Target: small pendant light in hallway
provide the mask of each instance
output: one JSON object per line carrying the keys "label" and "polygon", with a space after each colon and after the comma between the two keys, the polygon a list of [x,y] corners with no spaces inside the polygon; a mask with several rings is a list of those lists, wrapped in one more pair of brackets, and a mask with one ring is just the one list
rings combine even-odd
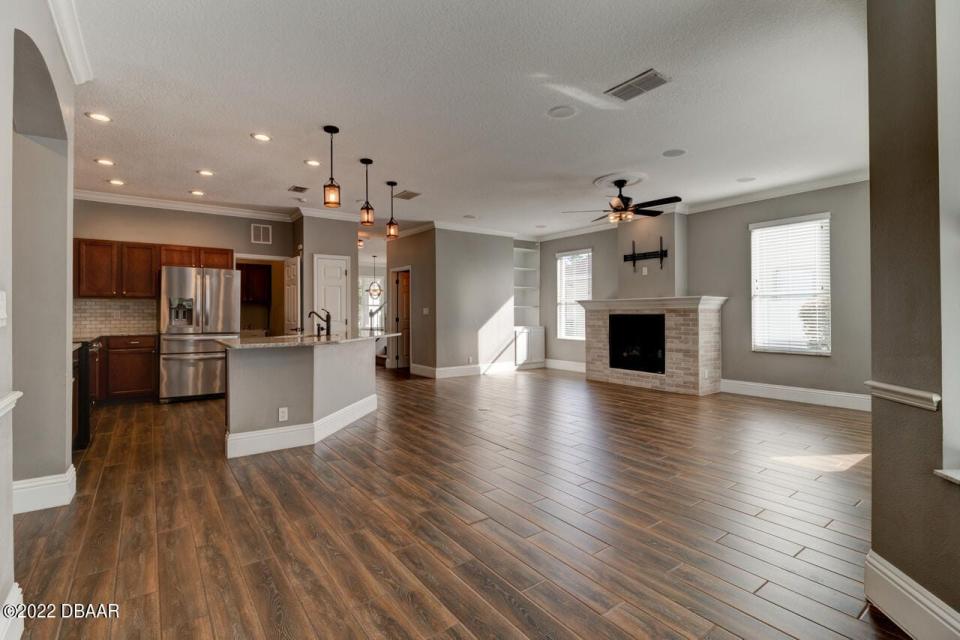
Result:
{"label": "small pendant light in hallway", "polygon": [[363,226],[373,226],[374,222],[374,209],[369,200],[369,166],[373,163],[372,159],[366,158],[361,158],[360,161],[365,167],[365,200],[363,205],[360,210],[360,224]]}
{"label": "small pendant light in hallway", "polygon": [[389,241],[399,237],[399,225],[394,216],[394,189],[397,185],[397,181],[387,181],[386,183],[390,188],[391,195],[390,196],[390,218],[386,226],[386,239]]}
{"label": "small pendant light in hallway", "polygon": [[335,180],[333,174],[333,136],[340,132],[337,126],[328,125],[323,127],[323,130],[330,135],[330,178],[327,184],[325,184],[323,194],[323,203],[326,208],[339,208],[341,203],[340,194],[340,186]]}

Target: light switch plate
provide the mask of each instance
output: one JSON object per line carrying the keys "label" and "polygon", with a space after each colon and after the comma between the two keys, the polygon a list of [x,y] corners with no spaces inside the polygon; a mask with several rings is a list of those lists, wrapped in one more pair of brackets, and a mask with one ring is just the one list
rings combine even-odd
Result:
{"label": "light switch plate", "polygon": [[4,291],[0,291],[0,327],[5,327],[7,323],[7,315],[6,292]]}
{"label": "light switch plate", "polygon": [[428,307],[424,307],[422,310],[423,315],[425,316],[429,315],[430,310]]}

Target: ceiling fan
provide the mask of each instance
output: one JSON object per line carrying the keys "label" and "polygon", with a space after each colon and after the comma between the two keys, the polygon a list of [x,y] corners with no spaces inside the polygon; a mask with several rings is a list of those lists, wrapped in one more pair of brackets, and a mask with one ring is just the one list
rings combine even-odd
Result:
{"label": "ceiling fan", "polygon": [[612,223],[631,221],[635,215],[654,217],[661,215],[663,211],[651,209],[650,207],[654,207],[681,202],[681,197],[673,196],[644,202],[632,203],[632,198],[623,194],[622,190],[627,184],[627,180],[618,179],[613,181],[613,185],[617,187],[619,193],[609,201],[609,209],[601,210],[565,211],[560,213],[591,213],[600,212],[605,213],[590,222],[595,222],[606,218]]}

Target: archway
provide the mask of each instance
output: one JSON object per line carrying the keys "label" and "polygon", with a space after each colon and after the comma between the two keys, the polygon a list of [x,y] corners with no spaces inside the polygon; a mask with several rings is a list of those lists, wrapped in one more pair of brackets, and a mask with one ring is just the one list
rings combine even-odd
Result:
{"label": "archway", "polygon": [[55,86],[40,49],[26,33],[15,29],[14,46],[12,166],[12,286],[8,299],[12,337],[12,387],[24,393],[13,415],[13,447],[14,513],[64,504],[72,500],[75,484],[71,459],[71,395],[70,330],[71,275],[70,168],[68,135]]}

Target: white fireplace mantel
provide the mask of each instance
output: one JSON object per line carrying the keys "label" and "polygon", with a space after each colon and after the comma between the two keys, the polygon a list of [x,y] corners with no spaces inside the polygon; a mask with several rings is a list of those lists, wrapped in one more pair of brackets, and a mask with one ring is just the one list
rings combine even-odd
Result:
{"label": "white fireplace mantel", "polygon": [[587,310],[622,309],[639,310],[688,309],[697,309],[701,311],[719,310],[727,299],[726,297],[712,296],[685,296],[681,297],[631,298],[588,300],[577,301]]}

